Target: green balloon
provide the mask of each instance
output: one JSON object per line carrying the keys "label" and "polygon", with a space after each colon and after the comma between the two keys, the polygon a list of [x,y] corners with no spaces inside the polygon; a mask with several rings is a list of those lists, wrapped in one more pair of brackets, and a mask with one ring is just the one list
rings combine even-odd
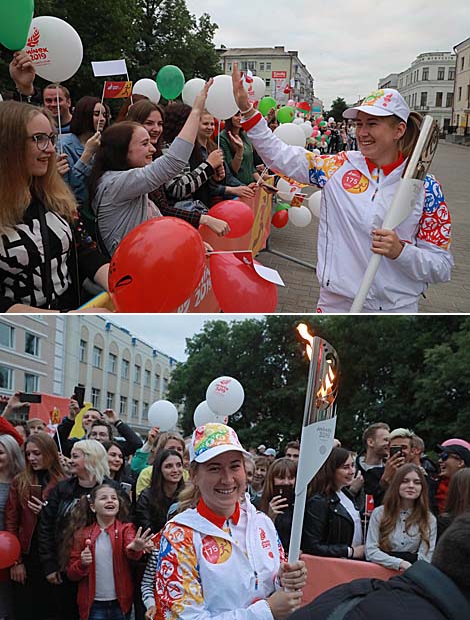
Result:
{"label": "green balloon", "polygon": [[280,124],[288,123],[292,122],[295,116],[295,109],[289,106],[284,106],[279,109],[277,115],[277,119]]}
{"label": "green balloon", "polygon": [[163,97],[168,100],[175,100],[181,93],[185,83],[185,78],[183,72],[177,66],[171,65],[166,65],[160,69],[157,75],[156,80],[157,85],[160,92]]}
{"label": "green balloon", "polygon": [[283,210],[287,210],[291,208],[291,205],[287,203],[280,203],[278,204],[273,206],[273,214],[278,212],[279,211]]}
{"label": "green balloon", "polygon": [[7,48],[13,51],[17,51],[21,50],[25,47],[34,11],[34,0],[0,0],[0,42]]}
{"label": "green balloon", "polygon": [[319,127],[323,128],[327,127],[327,122],[323,120],[323,122],[322,120],[319,124]]}
{"label": "green balloon", "polygon": [[259,112],[264,116],[266,116],[272,108],[276,109],[277,105],[276,100],[271,97],[267,96],[262,98],[259,102],[258,107]]}

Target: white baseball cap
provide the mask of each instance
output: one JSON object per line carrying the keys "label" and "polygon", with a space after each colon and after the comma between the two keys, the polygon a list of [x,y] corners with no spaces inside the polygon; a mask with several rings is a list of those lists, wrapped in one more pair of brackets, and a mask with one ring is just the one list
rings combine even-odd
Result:
{"label": "white baseball cap", "polygon": [[232,428],[220,423],[206,423],[208,424],[196,428],[192,436],[191,442],[189,446],[190,458],[190,462],[204,463],[219,455],[229,451],[236,451],[246,455],[251,456],[242,446],[239,441],[237,434]]}
{"label": "white baseball cap", "polygon": [[400,93],[394,89],[387,88],[372,92],[369,96],[364,99],[359,106],[351,107],[343,112],[343,117],[347,119],[356,119],[359,111],[375,116],[390,116],[395,115],[405,122],[407,122],[410,112],[408,105]]}

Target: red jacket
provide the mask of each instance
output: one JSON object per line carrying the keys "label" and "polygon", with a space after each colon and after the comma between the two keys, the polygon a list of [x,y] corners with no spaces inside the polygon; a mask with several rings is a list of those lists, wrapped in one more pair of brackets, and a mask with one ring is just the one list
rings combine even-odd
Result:
{"label": "red jacket", "polygon": [[[113,570],[117,599],[124,614],[128,613],[133,603],[133,583],[129,559],[138,560],[142,556],[143,552],[126,551],[126,546],[134,540],[136,533],[133,523],[123,523],[117,520],[106,529],[110,537],[113,550]],[[81,620],[87,620],[95,598],[96,578],[94,560],[88,567],[83,567],[81,561],[81,553],[85,547],[85,540],[90,538],[91,544],[90,548],[94,559],[96,538],[101,534],[100,526],[96,523],[82,528],[75,534],[73,546],[67,568],[67,575],[71,580],[79,581],[78,588],[77,601]]]}
{"label": "red jacket", "polygon": [[[9,494],[5,508],[5,530],[15,535],[20,541],[22,554],[28,554],[30,550],[31,541],[38,522],[38,516],[33,513],[27,506],[27,501],[23,502],[18,493],[18,482],[16,477],[10,487]],[[49,494],[58,482],[49,482],[43,490],[43,500],[46,500]]]}

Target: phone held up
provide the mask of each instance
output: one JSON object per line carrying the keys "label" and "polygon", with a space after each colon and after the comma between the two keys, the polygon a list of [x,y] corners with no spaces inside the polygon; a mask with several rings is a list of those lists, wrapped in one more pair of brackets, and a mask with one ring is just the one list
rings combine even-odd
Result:
{"label": "phone held up", "polygon": [[21,394],[20,392],[19,398],[20,402],[25,403],[41,403],[42,399],[42,395],[40,394],[26,393],[22,392]]}
{"label": "phone held up", "polygon": [[77,385],[74,389],[74,400],[76,400],[80,408],[81,409],[82,409],[84,405],[85,391],[85,387],[81,385]]}
{"label": "phone held up", "polygon": [[285,499],[289,508],[293,505],[294,495],[294,487],[291,485],[274,485],[273,490],[273,497],[280,496]]}
{"label": "phone held up", "polygon": [[390,457],[394,456],[395,454],[399,454],[399,456],[403,457],[403,452],[401,446],[391,446],[390,449]]}
{"label": "phone held up", "polygon": [[36,498],[37,499],[41,501],[42,501],[42,489],[41,485],[30,485],[30,499]]}

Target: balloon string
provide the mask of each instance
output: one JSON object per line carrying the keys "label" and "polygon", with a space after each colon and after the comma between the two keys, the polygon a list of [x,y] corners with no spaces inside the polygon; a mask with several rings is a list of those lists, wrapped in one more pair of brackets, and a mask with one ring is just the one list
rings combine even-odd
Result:
{"label": "balloon string", "polygon": [[257,182],[258,187],[263,181],[263,177],[267,172],[269,168],[268,166],[265,166],[264,170],[260,173],[260,176]]}
{"label": "balloon string", "polygon": [[102,116],[102,110],[104,106],[104,101],[106,85],[107,82],[105,80],[104,82],[102,94],[99,111],[99,114],[97,126],[97,131],[100,131],[100,124]]}
{"label": "balloon string", "polygon": [[228,254],[247,253],[252,253],[252,249],[248,249],[246,250],[236,250],[216,251],[209,251],[206,253],[210,255],[221,254]]}
{"label": "balloon string", "polygon": [[59,96],[59,87],[57,84],[56,89],[56,101],[57,105],[58,125],[58,139],[59,153],[63,155],[63,147],[61,135],[62,128],[61,125],[60,107]]}

